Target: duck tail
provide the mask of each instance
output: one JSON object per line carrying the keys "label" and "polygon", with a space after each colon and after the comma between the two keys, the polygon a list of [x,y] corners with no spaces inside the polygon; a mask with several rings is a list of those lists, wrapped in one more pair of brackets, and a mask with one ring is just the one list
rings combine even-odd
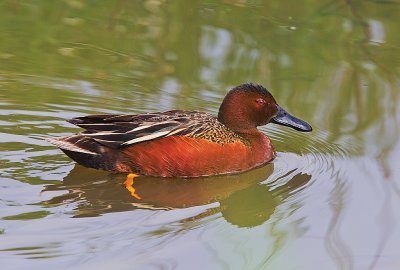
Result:
{"label": "duck tail", "polygon": [[59,148],[68,156],[79,164],[91,168],[119,172],[132,172],[122,159],[124,159],[120,152],[110,147],[104,145],[89,137],[80,134],[77,135],[53,138],[46,138],[47,141]]}

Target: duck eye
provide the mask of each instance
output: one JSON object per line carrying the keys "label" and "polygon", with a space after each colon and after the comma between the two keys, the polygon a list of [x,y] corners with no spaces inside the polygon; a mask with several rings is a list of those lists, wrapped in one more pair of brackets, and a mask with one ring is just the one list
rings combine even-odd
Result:
{"label": "duck eye", "polygon": [[266,102],[264,99],[260,98],[256,100],[257,104],[262,105],[264,105]]}

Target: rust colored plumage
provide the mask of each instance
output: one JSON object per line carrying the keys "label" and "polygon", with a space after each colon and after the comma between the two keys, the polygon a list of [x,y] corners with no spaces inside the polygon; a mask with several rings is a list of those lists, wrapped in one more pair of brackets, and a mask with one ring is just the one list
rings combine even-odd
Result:
{"label": "rust colored plumage", "polygon": [[250,145],[244,143],[240,140],[225,144],[221,144],[210,141],[206,139],[199,139],[182,136],[174,136],[131,146],[123,150],[123,154],[129,157],[128,160],[133,164],[138,164],[133,171],[146,175],[169,177],[178,176],[193,177],[222,174],[242,172],[261,165],[273,159],[274,153],[272,146],[268,138],[265,137],[266,144],[259,144],[255,141],[250,143]]}
{"label": "rust colored plumage", "polygon": [[57,146],[69,156],[80,164],[88,167],[118,172],[127,172],[145,175],[169,177],[193,177],[242,172],[262,165],[272,160],[275,156],[275,151],[269,139],[256,128],[271,122],[292,127],[302,131],[311,131],[311,127],[306,123],[288,114],[276,104],[275,100],[269,92],[260,85],[248,84],[243,84],[231,90],[227,95],[221,105],[218,117],[203,112],[174,110],[165,112],[134,115],[93,115],[71,119],[69,122],[85,129],[82,133],[75,135],[58,138],[50,138],[49,141]]}

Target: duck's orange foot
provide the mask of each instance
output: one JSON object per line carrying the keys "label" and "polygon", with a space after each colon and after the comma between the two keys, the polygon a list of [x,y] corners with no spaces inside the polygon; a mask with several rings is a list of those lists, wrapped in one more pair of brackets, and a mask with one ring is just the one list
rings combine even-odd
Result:
{"label": "duck's orange foot", "polygon": [[142,198],[136,193],[136,189],[133,186],[135,176],[136,177],[140,175],[132,173],[131,173],[129,174],[128,174],[126,179],[124,183],[127,190],[130,191],[131,195],[135,198],[139,200]]}

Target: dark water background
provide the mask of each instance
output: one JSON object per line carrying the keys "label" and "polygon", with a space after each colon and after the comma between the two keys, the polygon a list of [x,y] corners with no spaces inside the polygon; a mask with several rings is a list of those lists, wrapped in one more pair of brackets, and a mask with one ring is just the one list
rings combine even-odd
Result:
{"label": "dark water background", "polygon": [[[355,269],[400,269],[400,44],[400,2],[371,0],[323,1],[247,1],[243,0],[211,1],[78,1],[9,1],[0,1],[0,269],[41,269],[45,267],[61,269]],[[186,181],[139,177],[135,186],[143,199],[136,202],[123,187],[124,175],[114,175],[77,166],[59,151],[43,140],[43,136],[62,136],[80,131],[63,119],[95,113],[140,113],[173,109],[201,110],[216,114],[220,103],[229,88],[244,82],[259,82],[271,91],[281,106],[293,114],[308,121],[315,129],[311,134],[303,134],[284,127],[269,125],[261,129],[271,137],[278,152],[277,160],[265,167],[239,175]]]}

